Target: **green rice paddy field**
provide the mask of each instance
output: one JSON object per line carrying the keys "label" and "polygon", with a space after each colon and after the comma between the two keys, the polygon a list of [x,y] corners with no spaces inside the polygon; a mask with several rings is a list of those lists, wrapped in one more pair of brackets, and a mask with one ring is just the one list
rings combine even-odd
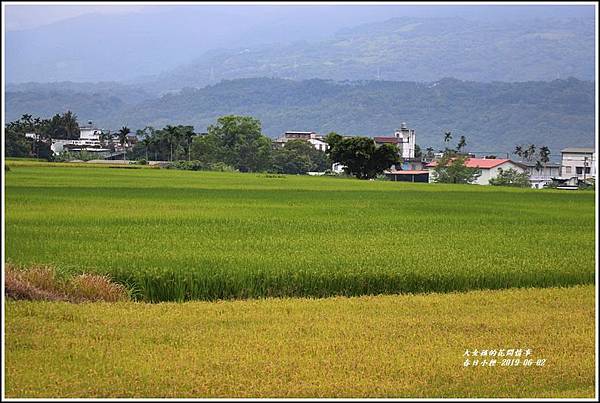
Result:
{"label": "green rice paddy field", "polygon": [[594,193],[544,190],[524,190],[463,185],[436,185],[296,176],[178,171],[159,169],[126,169],[37,166],[35,162],[9,162],[11,169],[6,175],[6,259],[17,265],[49,264],[66,273],[92,272],[106,274],[132,288],[138,300],[153,301],[209,300],[256,297],[313,297],[457,291],[519,287],[544,287],[594,283]]}

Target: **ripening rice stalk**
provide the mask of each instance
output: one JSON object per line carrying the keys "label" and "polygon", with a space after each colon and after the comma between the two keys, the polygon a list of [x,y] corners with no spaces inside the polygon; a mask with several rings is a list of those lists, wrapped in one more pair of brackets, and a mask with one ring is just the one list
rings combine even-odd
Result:
{"label": "ripening rice stalk", "polygon": [[166,301],[234,299],[290,296],[313,297],[443,292],[520,287],[542,287],[594,283],[594,193],[503,189],[478,186],[413,184],[288,176],[279,180],[260,175],[162,170],[123,170],[22,166],[6,179],[6,250],[9,260],[28,266],[44,263],[69,268],[73,274],[104,274],[128,289],[132,298],[153,302]]}

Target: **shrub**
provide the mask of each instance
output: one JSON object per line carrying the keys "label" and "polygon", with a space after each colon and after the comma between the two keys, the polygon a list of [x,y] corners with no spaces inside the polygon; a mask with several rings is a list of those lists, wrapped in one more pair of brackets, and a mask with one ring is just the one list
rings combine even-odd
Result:
{"label": "shrub", "polygon": [[67,286],[69,296],[72,300],[81,301],[101,301],[114,302],[128,300],[126,287],[119,284],[114,283],[106,276],[86,274],[81,274],[71,279]]}
{"label": "shrub", "polygon": [[234,167],[227,164],[223,162],[217,162],[209,164],[209,168],[211,171],[226,172],[235,172],[236,170]]}
{"label": "shrub", "polygon": [[185,161],[174,161],[168,164],[165,168],[169,169],[190,170],[194,171],[205,170],[208,168],[208,164],[206,164],[200,161],[195,160],[189,161]]}
{"label": "shrub", "polygon": [[72,152],[67,150],[61,153],[54,157],[54,162],[67,162],[75,160],[89,161],[98,157],[91,152],[87,151]]}
{"label": "shrub", "polygon": [[5,294],[7,298],[22,300],[44,300],[51,301],[66,300],[65,296],[58,292],[54,286],[54,280],[53,273],[41,267],[26,271],[16,270],[14,267],[7,264],[5,272]]}
{"label": "shrub", "polygon": [[210,171],[229,172],[233,172],[237,170],[235,168],[223,162],[208,163],[196,160],[186,161],[182,160],[172,162],[165,166],[165,168],[170,169],[188,170],[197,171]]}
{"label": "shrub", "polygon": [[502,168],[499,168],[499,173],[497,177],[489,179],[489,184],[493,186],[506,186],[515,187],[530,188],[531,184],[529,176],[526,172],[519,172],[514,169],[510,168],[506,170],[502,170]]}
{"label": "shrub", "polygon": [[122,285],[112,282],[107,276],[84,274],[69,278],[60,278],[54,268],[47,266],[34,266],[26,269],[7,264],[5,272],[5,294],[7,298],[23,300],[36,300],[82,302],[91,301],[103,301],[112,302],[128,300],[129,296],[128,290]]}

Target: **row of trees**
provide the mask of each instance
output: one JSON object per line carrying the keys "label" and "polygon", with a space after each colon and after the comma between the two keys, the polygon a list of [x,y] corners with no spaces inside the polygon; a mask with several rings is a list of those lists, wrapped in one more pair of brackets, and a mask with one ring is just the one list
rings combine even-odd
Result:
{"label": "row of trees", "polygon": [[[433,170],[434,181],[441,183],[473,183],[481,174],[479,169],[466,166],[466,161],[469,157],[463,151],[467,144],[465,136],[461,136],[456,147],[452,148],[446,147],[442,157],[437,163]],[[516,145],[514,153],[527,162],[535,162],[535,168],[539,173],[550,160],[551,150],[546,146],[537,147],[533,144],[527,145]],[[504,170],[500,169],[498,176],[489,180],[491,185],[496,186],[530,187],[531,183],[529,178],[529,174],[525,172],[519,172],[513,169]],[[443,140],[447,144],[452,138],[452,132],[445,132]],[[426,150],[433,155],[433,149],[429,148]]]}
{"label": "row of trees", "polygon": [[327,155],[306,142],[298,140],[288,142],[283,149],[272,149],[271,139],[263,134],[260,121],[250,116],[227,115],[219,118],[215,124],[209,126],[206,133],[197,136],[193,126],[167,126],[161,129],[147,127],[136,132],[137,136],[142,139],[128,153],[129,158],[138,159],[172,161],[187,161],[187,164],[177,164],[173,166],[191,169],[210,169],[217,166],[221,170],[229,168],[245,172],[270,172],[294,174],[300,174],[312,171],[322,171],[331,166]]}
{"label": "row of trees", "polygon": [[[24,114],[20,119],[7,123],[5,127],[5,155],[9,157],[30,157],[41,158],[50,160],[54,158],[50,147],[52,139],[57,139],[74,140],[79,138],[80,132],[80,128],[76,114],[68,111],[62,114],[56,114],[52,117],[48,119],[43,119],[39,117],[34,117],[30,114]],[[104,146],[114,148],[114,136],[107,133],[102,133],[100,140]],[[126,137],[130,132],[128,128],[124,127],[117,133],[118,141],[123,145],[126,141]],[[33,134],[29,138],[26,134]]]}
{"label": "row of trees", "polygon": [[[137,160],[186,161],[196,161],[192,166],[208,169],[214,166],[227,167],[244,172],[270,171],[279,173],[300,174],[312,171],[323,171],[330,167],[330,160],[324,152],[316,149],[309,143],[298,140],[288,142],[284,148],[273,150],[270,138],[263,135],[260,121],[252,117],[230,115],[219,118],[216,123],[210,126],[206,134],[196,135],[193,126],[171,125],[158,129],[149,126],[135,132],[138,141],[124,153],[124,158]],[[5,128],[5,155],[11,157],[33,157],[53,159],[53,154],[50,148],[50,139],[77,139],[79,135],[79,127],[76,115],[69,111],[48,119],[34,118],[29,114],[24,115],[18,120],[8,123]],[[117,142],[123,147],[129,142],[130,128],[124,126],[115,134],[103,132],[99,139],[101,145],[114,152]],[[34,133],[34,138],[27,137],[25,133]]]}
{"label": "row of trees", "polygon": [[373,139],[364,137],[346,138],[331,132],[325,139],[329,146],[328,153],[315,149],[310,143],[300,140],[289,140],[283,148],[273,149],[271,139],[263,135],[260,121],[252,117],[229,115],[219,118],[215,124],[209,126],[205,134],[195,135],[193,126],[167,126],[162,129],[147,127],[137,132],[138,137],[143,138],[131,150],[130,157],[136,159],[141,158],[159,160],[187,160],[191,164],[178,164],[177,167],[188,167],[192,169],[200,169],[217,166],[221,169],[228,167],[244,172],[257,172],[261,171],[294,174],[300,174],[312,171],[326,171],[334,161],[345,165],[347,173],[362,179],[373,178],[392,165],[399,162],[397,150],[392,144],[377,147]]}
{"label": "row of trees", "polygon": [[[258,172],[263,171],[293,174],[327,170],[334,162],[344,165],[347,173],[361,179],[372,179],[387,169],[401,162],[396,147],[389,144],[377,146],[371,137],[345,137],[333,132],[326,136],[325,140],[329,146],[327,153],[316,149],[309,143],[299,140],[290,140],[283,148],[273,149],[269,138],[263,135],[260,121],[250,116],[227,115],[219,118],[215,124],[209,126],[206,134],[196,135],[193,126],[169,125],[159,130],[149,126],[135,132],[140,140],[124,156],[134,159],[179,161],[186,160],[192,164],[178,166],[204,170],[217,166],[221,169],[234,169],[243,172]],[[23,115],[21,119],[8,124],[6,128],[6,156],[34,156],[52,158],[47,138],[76,138],[79,128],[76,116],[69,111],[49,119],[34,118],[30,115]],[[480,174],[479,169],[467,167],[465,163],[468,157],[462,152],[467,144],[465,136],[461,136],[455,149],[446,147],[442,157],[437,163],[432,174],[436,182],[447,183],[473,183]],[[530,162],[537,157],[537,165],[541,166],[549,161],[550,150],[546,147],[537,148],[532,144],[527,147],[517,146],[514,152]],[[521,177],[516,178],[513,172],[502,174],[494,184],[515,183],[524,183]],[[122,127],[116,135],[121,146],[126,144],[131,130],[127,127]],[[114,135],[103,133],[99,140],[104,145],[113,145]],[[452,138],[452,132],[445,132],[443,140],[447,145]],[[36,139],[26,138],[24,133],[37,133]],[[433,149],[428,147],[426,157],[433,157]]]}
{"label": "row of trees", "polygon": [[514,153],[528,162],[532,162],[535,161],[535,168],[539,173],[543,168],[550,160],[551,151],[550,151],[549,147],[545,146],[536,147],[533,143],[527,146],[523,145],[517,145],[515,148]]}
{"label": "row of trees", "polygon": [[[49,119],[34,118],[29,114],[24,114],[20,119],[7,123],[5,127],[5,156],[10,157],[32,157],[50,159],[52,158],[52,153],[49,142],[49,138],[66,138],[74,132],[78,135],[79,129],[76,116],[69,111],[62,115],[57,114]],[[33,138],[25,136],[28,132],[35,135]]]}
{"label": "row of trees", "polygon": [[[150,126],[137,130],[135,135],[142,140],[138,141],[129,153],[130,157],[136,159],[149,159],[166,161],[187,160],[191,160],[191,151],[192,141],[196,135],[193,126],[186,126],[180,125],[176,126],[168,125],[160,130]],[[119,137],[121,142],[123,129],[121,129]]]}

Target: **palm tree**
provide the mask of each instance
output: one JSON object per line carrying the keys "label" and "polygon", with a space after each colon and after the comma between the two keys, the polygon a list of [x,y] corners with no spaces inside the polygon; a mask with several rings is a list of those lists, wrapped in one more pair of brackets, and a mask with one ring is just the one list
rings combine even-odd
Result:
{"label": "palm tree", "polygon": [[449,142],[452,138],[452,135],[450,131],[444,133],[444,141],[445,143]]}
{"label": "palm tree", "polygon": [[530,160],[535,154],[536,148],[534,144],[531,144],[526,151],[527,151],[527,159]]}
{"label": "palm tree", "polygon": [[145,129],[140,129],[136,130],[136,136],[139,138],[143,138],[140,142],[145,148],[146,161],[148,161],[148,149],[150,142],[147,134],[146,133]]}
{"label": "palm tree", "polygon": [[21,118],[21,119],[29,128],[32,124],[32,115],[28,114],[23,114]]}
{"label": "palm tree", "polygon": [[543,146],[539,148],[539,153],[541,161],[541,162],[545,164],[549,162],[550,158],[549,158],[551,154],[550,150],[547,146]]}
{"label": "palm tree", "polygon": [[159,136],[154,136],[153,134],[150,138],[150,144],[154,149],[154,160],[157,161],[158,159],[158,150],[162,150],[160,146],[160,142],[161,140]]}
{"label": "palm tree", "polygon": [[99,140],[102,148],[106,147],[106,140],[108,139],[108,135],[106,132],[102,131],[101,132],[99,136]]}
{"label": "palm tree", "polygon": [[73,139],[75,134],[79,129],[78,123],[77,120],[77,116],[74,114],[69,110],[63,116],[63,121],[65,132],[66,132],[69,139]]}
{"label": "palm tree", "polygon": [[149,157],[148,156],[149,147],[151,144],[152,143],[150,137],[147,135],[143,138],[142,143],[145,148],[146,161],[148,161]]}
{"label": "palm tree", "polygon": [[467,145],[465,136],[461,136],[459,142],[457,146],[457,151],[459,151],[459,152]]}
{"label": "palm tree", "polygon": [[188,161],[192,160],[191,159],[191,148],[193,139],[195,135],[194,131],[193,126],[185,126],[183,135],[186,141],[188,154]]}
{"label": "palm tree", "polygon": [[539,173],[543,168],[544,167],[540,160],[537,160],[536,163],[535,168],[538,173],[539,175]]}
{"label": "palm tree", "polygon": [[177,128],[170,125],[167,125],[164,130],[165,132],[166,140],[168,141],[170,148],[170,157],[169,161],[173,161],[173,144],[177,138],[178,134],[178,132]]}
{"label": "palm tree", "polygon": [[108,141],[108,146],[112,154],[113,153],[115,152],[114,140],[114,136],[109,130],[106,134],[106,137]]}
{"label": "palm tree", "polygon": [[122,148],[123,148],[123,160],[126,160],[126,154],[125,145],[127,142],[127,137],[131,132],[129,128],[125,126],[124,126],[119,130],[118,134],[119,142],[120,143]]}
{"label": "palm tree", "polygon": [[514,154],[515,154],[520,157],[523,157],[523,149],[521,145],[517,145],[515,148]]}

